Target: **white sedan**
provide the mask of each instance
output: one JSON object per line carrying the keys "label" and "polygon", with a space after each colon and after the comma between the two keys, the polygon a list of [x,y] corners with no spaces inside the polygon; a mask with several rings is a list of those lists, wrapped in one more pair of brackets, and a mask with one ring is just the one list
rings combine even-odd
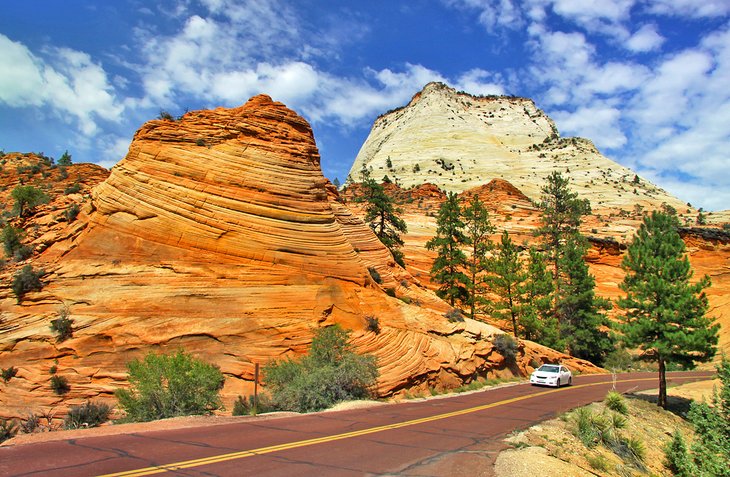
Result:
{"label": "white sedan", "polygon": [[569,369],[563,365],[551,364],[544,364],[531,373],[530,380],[531,385],[542,385],[559,387],[564,384],[571,385],[572,383],[572,375]]}

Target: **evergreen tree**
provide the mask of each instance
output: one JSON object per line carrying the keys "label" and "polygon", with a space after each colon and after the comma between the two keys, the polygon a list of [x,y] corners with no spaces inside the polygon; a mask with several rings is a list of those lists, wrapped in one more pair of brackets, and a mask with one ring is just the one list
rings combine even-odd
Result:
{"label": "evergreen tree", "polygon": [[467,241],[464,232],[464,224],[461,218],[461,211],[459,197],[453,192],[449,192],[447,199],[440,207],[437,217],[437,235],[426,243],[427,250],[437,250],[437,255],[431,270],[431,276],[433,280],[441,285],[436,294],[447,301],[453,307],[457,302],[464,303],[468,296],[467,287],[469,280],[463,270],[466,263],[466,256],[459,246]]}
{"label": "evergreen tree", "polygon": [[69,153],[67,149],[57,162],[57,165],[65,167],[68,166],[72,165],[72,157]]}
{"label": "evergreen tree", "polygon": [[386,192],[383,186],[370,177],[369,172],[363,166],[363,179],[362,188],[363,194],[360,200],[365,202],[365,220],[378,238],[389,250],[398,264],[405,267],[404,256],[400,249],[404,243],[399,233],[407,233],[407,226],[405,222],[399,215],[401,211],[396,207],[395,202]]}
{"label": "evergreen tree", "polygon": [[491,273],[487,278],[487,282],[491,291],[498,295],[499,299],[492,303],[491,310],[494,317],[511,321],[514,337],[519,339],[518,322],[522,298],[520,294],[521,286],[526,278],[519,259],[519,251],[517,247],[512,241],[506,229],[503,233],[495,255],[489,262],[489,269]]}
{"label": "evergreen tree", "polygon": [[340,181],[338,177],[335,177],[334,181],[333,179],[333,185],[338,189],[339,189],[341,185]]}
{"label": "evergreen tree", "polygon": [[542,210],[541,225],[537,232],[545,246],[549,259],[553,266],[554,285],[558,291],[560,284],[559,279],[561,275],[561,258],[566,242],[578,234],[582,216],[591,212],[589,201],[579,199],[577,194],[569,189],[569,179],[562,176],[560,172],[553,172],[548,176],[546,185],[542,189],[542,200],[538,207]]}
{"label": "evergreen tree", "polygon": [[484,283],[484,272],[487,267],[487,253],[494,247],[490,237],[495,230],[490,221],[488,212],[477,195],[473,195],[467,207],[463,208],[462,215],[466,244],[469,248],[470,253],[466,261],[466,268],[469,280],[467,287],[468,298],[466,302],[469,307],[470,318],[474,319],[480,305],[483,301]]}
{"label": "evergreen tree", "polygon": [[529,250],[529,255],[526,268],[525,279],[520,288],[519,293],[523,300],[521,308],[521,322],[524,338],[558,349],[563,347],[559,338],[557,320],[551,313],[552,308],[553,278],[547,268],[545,256],[533,246]]}
{"label": "evergreen tree", "polygon": [[584,239],[579,235],[567,241],[563,246],[563,252],[561,258],[561,268],[564,272],[559,293],[557,313],[562,326],[561,332],[571,354],[601,365],[606,356],[614,347],[614,341],[610,331],[610,322],[602,311],[610,306],[608,301],[595,295],[595,278],[589,273],[589,269],[584,259],[587,247]]}
{"label": "evergreen tree", "polygon": [[676,363],[687,369],[692,369],[696,362],[706,362],[714,356],[718,339],[719,324],[712,325],[712,319],[706,316],[708,309],[708,300],[703,290],[710,285],[709,277],[705,276],[695,283],[689,283],[693,273],[685,251],[685,245],[677,231],[679,224],[677,217],[671,213],[654,211],[650,216],[646,216],[622,261],[622,268],[627,272],[620,288],[626,293],[626,297],[619,300],[619,306],[626,311],[625,323],[621,326],[627,346],[636,346],[644,351],[644,358],[658,362],[660,383],[658,405],[666,409],[666,363]]}

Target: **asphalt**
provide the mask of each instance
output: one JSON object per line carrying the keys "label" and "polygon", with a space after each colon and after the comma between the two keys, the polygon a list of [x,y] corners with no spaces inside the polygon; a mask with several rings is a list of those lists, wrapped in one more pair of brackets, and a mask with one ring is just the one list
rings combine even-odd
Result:
{"label": "asphalt", "polygon": [[[492,467],[498,453],[506,447],[502,441],[509,433],[526,428],[576,407],[602,399],[614,385],[611,375],[575,376],[572,386],[555,389],[520,384],[445,398],[414,401],[352,410],[301,415],[276,419],[253,419],[245,422],[171,430],[73,439],[0,448],[0,476],[131,476],[156,475],[179,476],[410,476],[493,475]],[[617,391],[624,392],[658,388],[657,373],[618,374],[615,384]],[[710,378],[713,374],[706,372],[668,373],[668,382],[677,384]]]}

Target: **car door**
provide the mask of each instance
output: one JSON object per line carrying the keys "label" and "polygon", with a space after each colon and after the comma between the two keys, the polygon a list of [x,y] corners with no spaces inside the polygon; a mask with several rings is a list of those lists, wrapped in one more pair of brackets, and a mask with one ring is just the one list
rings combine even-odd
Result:
{"label": "car door", "polygon": [[569,374],[567,368],[561,365],[560,370],[559,377],[560,383],[561,385],[566,384],[568,383],[569,379]]}

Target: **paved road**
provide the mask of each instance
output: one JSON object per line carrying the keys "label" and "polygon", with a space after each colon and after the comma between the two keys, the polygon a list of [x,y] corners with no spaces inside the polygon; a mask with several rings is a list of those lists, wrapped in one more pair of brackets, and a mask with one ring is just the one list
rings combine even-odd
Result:
{"label": "paved road", "polygon": [[[522,429],[571,409],[603,398],[612,385],[611,375],[575,377],[573,386],[558,389],[533,387],[522,384],[448,398],[408,402],[347,411],[321,413],[276,419],[261,419],[215,426],[77,439],[0,448],[0,476],[135,476],[154,475],[201,476],[396,476],[492,475],[492,465],[497,453],[506,446],[500,441],[513,430]],[[619,374],[616,387],[620,392],[658,388],[657,373]],[[669,383],[680,383],[709,378],[712,372],[668,373]]]}

